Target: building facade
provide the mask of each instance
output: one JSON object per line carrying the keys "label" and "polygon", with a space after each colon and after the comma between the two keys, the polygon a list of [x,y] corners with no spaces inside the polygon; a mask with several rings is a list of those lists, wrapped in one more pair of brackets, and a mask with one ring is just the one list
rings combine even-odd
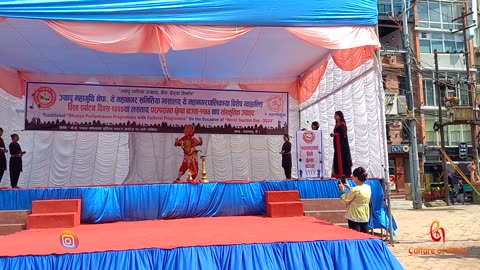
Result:
{"label": "building facade", "polygon": [[[477,12],[473,12],[465,21],[470,27],[466,32],[466,44],[462,28],[464,22],[460,18],[464,9],[477,11],[477,0],[474,0],[466,5],[464,1],[425,0],[412,2],[412,9],[408,18],[409,28],[410,48],[403,48],[403,32],[401,28],[402,8],[402,0],[379,0],[379,34],[382,45],[381,62],[385,88],[388,138],[389,146],[390,174],[395,175],[396,185],[400,191],[409,184],[409,154],[401,151],[409,149],[404,146],[409,144],[409,131],[406,124],[409,120],[405,111],[405,91],[404,50],[411,50],[411,66],[415,113],[417,121],[417,142],[419,146],[420,180],[423,189],[430,182],[433,165],[441,165],[440,142],[440,134],[433,126],[438,120],[438,112],[437,89],[435,85],[436,78],[447,86],[441,90],[442,113],[445,123],[454,115],[450,105],[461,106],[471,105],[470,88],[476,76],[475,64],[480,65],[480,60],[474,61],[474,55],[480,56],[480,49],[474,50],[474,44],[478,44],[477,39]],[[466,163],[472,155],[472,130],[469,124],[445,125],[445,138],[446,152],[456,163]],[[459,147],[466,144],[468,148],[467,158],[460,154]],[[438,51],[438,75],[435,71],[434,50]],[[470,57],[471,69],[467,77],[466,57]],[[453,97],[452,102],[446,102],[445,97]],[[466,48],[471,54],[465,54]]]}

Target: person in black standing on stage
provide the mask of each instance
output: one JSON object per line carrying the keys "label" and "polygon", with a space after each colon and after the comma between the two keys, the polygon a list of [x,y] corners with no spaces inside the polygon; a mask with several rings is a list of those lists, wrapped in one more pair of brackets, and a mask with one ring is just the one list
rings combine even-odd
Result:
{"label": "person in black standing on stage", "polygon": [[319,130],[320,125],[319,124],[317,121],[313,121],[315,122],[312,122],[311,126],[312,130]]}
{"label": "person in black standing on stage", "polygon": [[291,142],[289,141],[290,137],[287,133],[283,137],[284,143],[282,147],[282,151],[279,153],[282,154],[282,166],[284,170],[286,178],[287,179],[291,179],[292,162],[291,149]]}
{"label": "person in black standing on stage", "polygon": [[351,177],[351,172],[352,162],[348,139],[347,128],[343,113],[340,111],[335,111],[335,118],[336,124],[334,130],[330,135],[333,139],[334,153],[333,168],[332,177],[339,179],[343,176],[347,178]]}
{"label": "person in black standing on stage", "polygon": [[6,148],[5,144],[2,137],[1,137],[3,134],[3,130],[4,129],[0,128],[0,183],[1,183],[5,170],[6,172],[7,166],[6,155],[5,155],[8,151]]}
{"label": "person in black standing on stage", "polygon": [[18,182],[20,174],[22,171],[22,157],[26,152],[22,150],[18,142],[19,140],[19,135],[17,134],[12,134],[11,137],[12,141],[9,146],[10,155],[10,161],[9,165],[10,175],[11,186],[15,189],[18,188]]}

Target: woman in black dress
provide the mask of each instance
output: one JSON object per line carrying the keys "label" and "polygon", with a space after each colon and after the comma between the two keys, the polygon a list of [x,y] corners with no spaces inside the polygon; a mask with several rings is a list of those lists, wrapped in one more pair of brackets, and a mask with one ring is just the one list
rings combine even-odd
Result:
{"label": "woman in black dress", "polygon": [[279,153],[282,154],[282,166],[284,170],[286,178],[287,179],[291,179],[292,160],[291,153],[291,144],[289,140],[290,136],[286,133],[283,137],[284,143],[282,147],[282,151]]}
{"label": "woman in black dress", "polygon": [[21,148],[19,144],[18,145],[19,135],[17,134],[12,134],[11,137],[12,141],[9,146],[10,155],[9,171],[10,169],[10,179],[12,188],[18,188],[18,186],[17,186],[20,174],[22,171],[22,157],[26,152],[21,150]]}
{"label": "woman in black dress", "polygon": [[352,162],[347,132],[347,128],[345,120],[342,112],[338,110],[335,114],[335,118],[336,124],[334,130],[334,132],[329,135],[333,137],[334,155],[332,177],[339,179],[343,176],[347,178],[351,177],[351,172]]}
{"label": "woman in black dress", "polygon": [[3,130],[4,129],[0,128],[0,183],[1,183],[5,170],[6,172],[7,166],[6,155],[5,155],[8,151],[6,148],[5,144],[2,137],[1,137],[3,134]]}

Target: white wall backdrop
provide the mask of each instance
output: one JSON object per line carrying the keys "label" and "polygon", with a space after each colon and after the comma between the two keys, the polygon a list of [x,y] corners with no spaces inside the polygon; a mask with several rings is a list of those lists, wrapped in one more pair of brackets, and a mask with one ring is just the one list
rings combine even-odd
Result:
{"label": "white wall backdrop", "polygon": [[[182,159],[182,151],[173,145],[175,138],[183,134],[114,133],[22,131],[24,121],[23,117],[24,101],[9,96],[2,91],[0,99],[0,126],[5,130],[3,138],[8,147],[11,133],[20,133],[20,145],[27,153],[24,157],[24,165],[19,184],[22,187],[81,186],[96,185],[170,182],[175,179]],[[371,176],[383,177],[383,167],[387,161],[384,114],[383,109],[383,91],[381,85],[381,76],[374,60],[371,61],[351,72],[342,71],[330,60],[326,74],[315,95],[301,106],[290,97],[289,134],[293,137],[291,145],[295,145],[294,133],[302,127],[309,128],[312,121],[319,121],[321,129],[325,131],[326,171],[330,176],[333,152],[332,141],[328,135],[334,128],[334,111],[343,110],[347,123],[354,167],[365,166]],[[244,135],[218,135],[196,134],[204,138],[204,145],[198,148],[207,158],[207,177],[211,180],[249,179],[251,180],[284,179],[280,152],[283,141],[282,136]],[[1,186],[9,186],[8,170],[6,171]],[[296,158],[293,154],[295,168]]]}

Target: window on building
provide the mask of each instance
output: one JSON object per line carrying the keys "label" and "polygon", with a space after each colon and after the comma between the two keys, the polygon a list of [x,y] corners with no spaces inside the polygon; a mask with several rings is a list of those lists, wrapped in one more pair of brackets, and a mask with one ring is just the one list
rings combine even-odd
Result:
{"label": "window on building", "polygon": [[406,77],[404,76],[400,76],[396,77],[398,78],[398,93],[401,95],[405,95],[406,93]]}
{"label": "window on building", "polygon": [[462,130],[463,134],[463,140],[460,142],[465,142],[470,145],[471,145],[471,127],[467,125],[461,125]]}
{"label": "window on building", "polygon": [[463,2],[429,1],[418,1],[417,4],[419,27],[441,29],[448,31],[461,28],[461,21],[451,22],[456,18],[460,17],[463,6]]}
{"label": "window on building", "polygon": [[435,49],[439,52],[452,52],[456,51],[459,52],[464,50],[463,34],[459,33],[455,34],[437,33],[433,33],[419,32],[420,44],[420,53],[433,53]]}
{"label": "window on building", "polygon": [[[455,94],[459,99],[459,105],[468,105],[470,101],[469,91],[465,82],[465,73],[445,72],[439,72],[439,80],[448,81],[455,89]],[[423,80],[424,98],[424,106],[431,106],[438,107],[437,100],[436,91],[434,83],[434,72],[424,72]]]}
{"label": "window on building", "polygon": [[[460,143],[464,142],[471,145],[470,125],[450,125],[444,127],[445,137],[445,142],[446,146],[458,146]],[[437,111],[433,110],[426,110],[425,113],[425,117],[426,143],[429,145],[440,145],[440,135],[439,131],[434,131],[433,126],[436,121],[438,121],[437,116]],[[443,116],[444,120],[445,120],[447,116],[446,111]]]}
{"label": "window on building", "polygon": [[457,82],[456,89],[456,97],[457,95],[460,99],[459,105],[464,105],[466,106],[470,104],[470,92],[466,84],[462,82],[458,83]]}
{"label": "window on building", "polygon": [[424,97],[424,106],[437,106],[436,97],[436,93],[433,80],[429,78],[425,78],[423,81]]}
{"label": "window on building", "polygon": [[[403,1],[401,0],[378,0],[377,3],[378,11],[379,15],[386,15],[395,16],[401,14],[403,6]],[[413,16],[413,12],[410,12],[410,16]]]}
{"label": "window on building", "polygon": [[450,125],[452,126],[448,126],[449,140],[450,138],[449,143],[451,145],[457,145],[461,142],[463,141],[462,138],[462,126],[458,125]]}
{"label": "window on building", "polygon": [[425,112],[425,127],[426,135],[425,133],[426,139],[426,143],[429,145],[438,145],[436,144],[440,141],[437,138],[438,132],[435,132],[433,128],[434,124],[436,120],[436,117],[432,117],[430,112]]}

